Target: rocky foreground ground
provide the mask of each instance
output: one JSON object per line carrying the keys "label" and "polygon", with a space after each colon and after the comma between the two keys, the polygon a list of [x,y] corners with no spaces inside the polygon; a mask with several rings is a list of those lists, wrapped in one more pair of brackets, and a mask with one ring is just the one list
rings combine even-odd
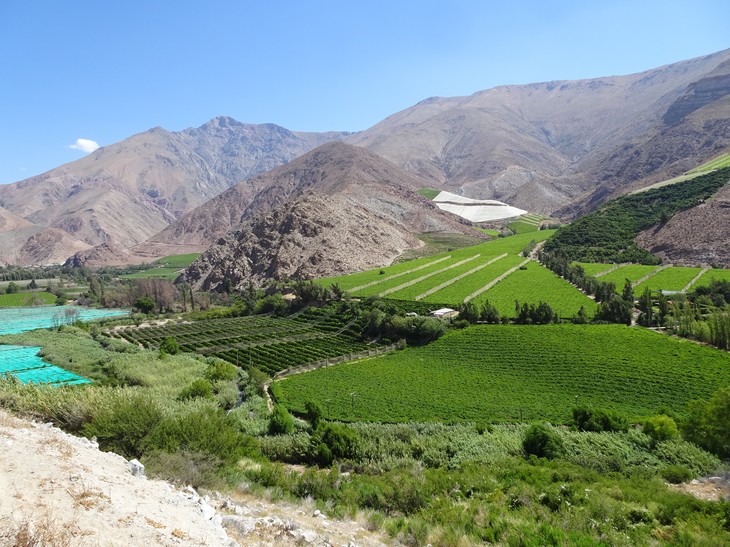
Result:
{"label": "rocky foreground ground", "polygon": [[139,473],[134,464],[117,455],[99,451],[95,442],[69,435],[48,424],[39,424],[18,418],[0,410],[0,506],[0,545],[89,546],[158,546],[313,545],[383,545],[386,540],[365,529],[363,522],[329,520],[310,504],[274,503],[242,493],[225,496],[218,494],[201,497],[192,487],[178,488],[164,481],[152,480]]}

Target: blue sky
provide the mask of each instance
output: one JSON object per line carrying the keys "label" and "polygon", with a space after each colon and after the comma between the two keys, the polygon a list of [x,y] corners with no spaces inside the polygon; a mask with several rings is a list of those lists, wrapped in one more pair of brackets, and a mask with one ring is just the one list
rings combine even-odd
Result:
{"label": "blue sky", "polygon": [[574,2],[410,1],[275,1],[124,1],[0,0],[0,183],[14,182],[82,157],[89,148],[80,138],[106,145],[158,125],[172,131],[197,126],[218,115],[227,115],[248,123],[272,122],[297,131],[361,130],[429,96],[466,95],[498,85],[627,74],[729,48],[730,3],[726,0]]}

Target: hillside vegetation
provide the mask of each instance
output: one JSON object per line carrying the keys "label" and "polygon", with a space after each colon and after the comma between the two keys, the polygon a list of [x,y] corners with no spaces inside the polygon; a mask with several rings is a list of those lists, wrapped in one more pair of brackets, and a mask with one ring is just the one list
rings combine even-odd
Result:
{"label": "hillside vegetation", "polygon": [[667,221],[678,212],[707,200],[730,180],[730,166],[689,180],[636,194],[624,196],[610,202],[596,211],[588,214],[569,225],[561,228],[545,246],[545,251],[549,253],[562,253],[568,260],[588,262],[636,262],[644,264],[659,264],[661,260],[636,244],[635,238],[644,229]]}

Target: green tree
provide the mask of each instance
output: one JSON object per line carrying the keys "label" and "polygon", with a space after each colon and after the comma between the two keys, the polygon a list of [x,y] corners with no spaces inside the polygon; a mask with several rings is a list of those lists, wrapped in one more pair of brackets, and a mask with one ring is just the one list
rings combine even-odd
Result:
{"label": "green tree", "polygon": [[137,299],[134,305],[134,307],[138,309],[141,313],[148,314],[152,312],[155,307],[155,303],[153,299],[146,296],[142,296]]}
{"label": "green tree", "polygon": [[175,337],[166,337],[159,347],[161,353],[165,353],[171,355],[177,354],[180,350],[180,346]]}
{"label": "green tree", "polygon": [[291,433],[294,428],[294,422],[292,417],[289,413],[286,408],[281,405],[275,405],[273,412],[269,420],[268,429],[270,435],[281,435]]}
{"label": "green tree", "polygon": [[711,452],[724,459],[730,459],[730,386],[714,393],[710,401],[694,401],[689,408],[689,416],[684,425],[683,430],[684,437],[691,442]]}
{"label": "green tree", "polygon": [[19,292],[19,287],[15,282],[11,281],[6,288],[6,294],[14,294]]}
{"label": "green tree", "polygon": [[648,418],[643,425],[643,432],[650,437],[656,442],[661,442],[673,439],[679,436],[679,431],[675,421],[667,415],[658,415]]}
{"label": "green tree", "polygon": [[532,455],[543,458],[554,459],[561,457],[564,453],[564,446],[561,438],[558,433],[551,428],[548,424],[533,424],[525,433],[522,444],[524,452],[528,455]]}

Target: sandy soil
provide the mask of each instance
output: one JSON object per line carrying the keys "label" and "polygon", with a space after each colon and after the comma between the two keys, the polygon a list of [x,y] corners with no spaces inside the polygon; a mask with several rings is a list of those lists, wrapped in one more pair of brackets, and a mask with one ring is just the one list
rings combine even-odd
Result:
{"label": "sandy soil", "polygon": [[310,503],[296,505],[260,499],[242,491],[227,497],[217,493],[202,497],[190,487],[180,489],[166,482],[133,475],[130,463],[120,456],[99,451],[95,442],[69,435],[48,424],[38,424],[17,418],[0,409],[0,506],[0,546],[20,545],[79,546],[139,546],[334,545],[380,546],[392,542],[367,530],[363,522],[329,520]]}

